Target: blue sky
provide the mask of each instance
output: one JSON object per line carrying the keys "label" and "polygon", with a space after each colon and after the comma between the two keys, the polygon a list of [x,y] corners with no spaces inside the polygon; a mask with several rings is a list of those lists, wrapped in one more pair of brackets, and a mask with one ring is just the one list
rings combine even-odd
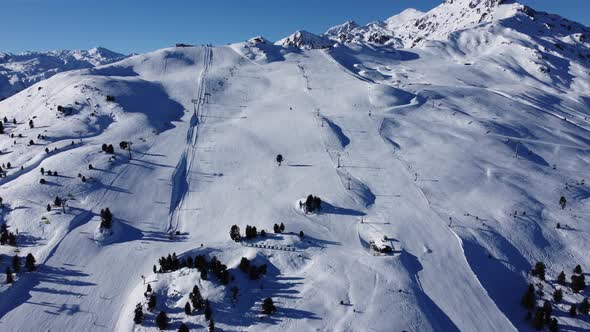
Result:
{"label": "blue sky", "polygon": [[[413,7],[425,11],[439,4],[443,0],[208,0],[10,0],[0,0],[0,51],[17,52],[28,50],[75,49],[87,49],[96,46],[103,46],[116,51],[127,53],[136,52],[140,53],[168,46],[178,42],[223,44],[244,40],[257,35],[262,35],[274,41],[299,29],[320,33],[329,27],[351,19],[363,24],[376,19],[384,19],[409,7]],[[555,13],[590,26],[590,0],[520,0],[536,9]]]}

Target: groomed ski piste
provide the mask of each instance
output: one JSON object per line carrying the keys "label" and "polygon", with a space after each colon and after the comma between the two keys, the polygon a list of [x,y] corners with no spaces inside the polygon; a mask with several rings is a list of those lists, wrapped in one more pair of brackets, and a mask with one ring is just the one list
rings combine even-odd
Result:
{"label": "groomed ski piste", "polygon": [[[162,310],[170,317],[168,329],[176,331],[183,322],[192,330],[205,330],[209,324],[201,312],[186,316],[184,307],[195,284],[209,301],[216,330],[231,331],[511,331],[531,329],[520,300],[530,282],[546,294],[537,297],[540,307],[561,286],[565,300],[552,306],[561,330],[580,331],[590,329],[588,316],[569,317],[568,309],[588,295],[588,290],[577,293],[554,282],[562,270],[569,277],[576,264],[590,270],[587,185],[590,142],[588,62],[568,61],[557,51],[547,51],[549,71],[541,72],[527,35],[492,21],[453,34],[448,40],[427,42],[424,47],[406,48],[366,43],[344,43],[322,48],[275,45],[260,38],[232,45],[165,48],[105,66],[58,74],[0,102],[0,117],[8,117],[0,147],[0,163],[12,163],[0,181],[0,195],[3,199],[1,221],[17,234],[17,247],[0,246],[0,271],[4,272],[14,255],[35,255],[37,271],[15,273],[15,283],[0,285],[0,329],[8,331],[158,331],[154,318]],[[152,272],[160,257],[173,253],[182,259],[202,255],[225,263],[232,277],[227,286],[211,274],[205,281],[197,269],[185,267],[172,272]],[[235,223],[243,232],[247,224],[266,231],[266,236],[234,243],[228,234]],[[244,256],[256,265],[267,264],[267,273],[253,281],[237,267]],[[306,214],[299,204],[310,194],[322,198],[322,210]],[[112,230],[107,235],[99,230],[101,209],[109,207],[114,217]],[[546,282],[528,274],[535,262],[547,264]],[[270,296],[278,310],[271,316],[262,314],[262,301]],[[158,301],[154,310],[147,310],[146,288],[149,283]],[[139,302],[145,315],[142,325],[133,323],[133,312]],[[66,209],[52,206],[56,195],[67,200]],[[118,148],[121,141],[133,142],[131,152]],[[115,146],[114,155],[101,151],[102,144]],[[285,224],[285,232],[273,233],[273,224]],[[41,169],[59,172],[57,176],[41,175]],[[561,195],[567,198],[566,209],[558,205]],[[390,245],[390,254],[374,249]],[[285,158],[279,167],[275,159],[278,153]],[[240,289],[234,301],[230,288]]]}

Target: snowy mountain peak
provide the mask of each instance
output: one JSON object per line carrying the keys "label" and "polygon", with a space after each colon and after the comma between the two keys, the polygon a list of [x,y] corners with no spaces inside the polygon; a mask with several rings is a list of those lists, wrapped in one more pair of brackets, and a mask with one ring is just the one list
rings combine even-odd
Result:
{"label": "snowy mountain peak", "polygon": [[416,19],[424,15],[425,13],[416,9],[412,8],[409,8],[396,15],[392,16],[384,21],[387,25],[389,27],[394,27]]}
{"label": "snowy mountain peak", "polygon": [[10,53],[0,53],[0,99],[6,98],[28,87],[33,84],[50,77],[59,72],[92,67],[113,63],[126,58],[127,56],[107,49],[102,47],[98,47],[88,50],[57,50],[45,52],[35,52],[29,51],[16,54]]}
{"label": "snowy mountain peak", "polygon": [[334,26],[328,29],[325,33],[325,35],[337,36],[339,35],[348,33],[353,30],[359,27],[359,26],[355,21],[351,20],[348,21],[342,24]]}
{"label": "snowy mountain peak", "polygon": [[300,30],[287,37],[276,42],[275,45],[287,47],[296,47],[304,49],[314,49],[330,47],[333,43],[328,39],[303,30]]}

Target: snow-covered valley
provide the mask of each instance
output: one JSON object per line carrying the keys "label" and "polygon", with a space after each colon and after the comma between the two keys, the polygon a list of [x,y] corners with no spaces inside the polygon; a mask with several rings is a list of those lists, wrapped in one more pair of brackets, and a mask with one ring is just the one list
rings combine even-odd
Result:
{"label": "snow-covered valley", "polygon": [[[0,220],[16,238],[16,246],[0,245],[0,272],[12,267],[13,256],[35,256],[37,270],[14,273],[14,283],[0,283],[0,328],[9,331],[157,331],[156,315],[166,312],[170,330],[178,330],[182,322],[192,330],[205,330],[210,324],[201,310],[185,314],[194,286],[209,302],[214,328],[225,331],[526,331],[532,327],[521,301],[530,282],[535,287],[537,308],[548,300],[561,331],[590,330],[588,313],[571,316],[568,310],[588,296],[588,290],[573,292],[569,281],[576,264],[590,271],[588,163],[590,159],[590,46],[586,27],[506,1],[448,0],[430,13],[410,12],[363,28],[349,22],[321,36],[301,31],[274,44],[261,37],[227,46],[175,47],[135,56],[110,64],[58,74],[0,102],[0,120],[6,116],[0,148],[2,213]],[[431,38],[404,26],[423,19],[451,30]],[[230,238],[231,225],[257,227],[256,237],[236,242]],[[460,8],[471,16],[450,27],[435,20]],[[183,267],[162,268],[161,258],[175,252]],[[321,210],[305,213],[307,195],[321,197]],[[529,273],[538,261],[546,264],[546,281]],[[112,227],[106,231],[100,227],[106,207],[113,213]],[[271,316],[262,313],[264,299],[272,298],[277,309]],[[204,273],[192,263],[202,256],[211,264]],[[141,325],[133,321],[138,302],[144,315]],[[265,265],[265,273],[252,277],[252,267]],[[553,301],[554,290],[563,289],[563,301]],[[561,270],[568,276],[565,286],[557,280]],[[250,261],[250,272],[243,272],[243,256]],[[148,309],[151,295],[157,299],[154,308]],[[472,18],[485,12],[485,20]],[[226,267],[213,267],[216,259]],[[272,229],[283,223],[284,231]]]}

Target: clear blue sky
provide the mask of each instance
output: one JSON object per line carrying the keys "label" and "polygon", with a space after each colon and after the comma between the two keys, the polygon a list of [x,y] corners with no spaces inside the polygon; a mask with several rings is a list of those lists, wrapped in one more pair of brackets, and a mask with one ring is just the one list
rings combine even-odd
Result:
{"label": "clear blue sky", "polygon": [[[274,41],[299,29],[320,33],[330,26],[352,19],[362,24],[378,19],[382,20],[409,7],[413,7],[425,11],[439,4],[443,0],[207,0],[0,0],[0,51],[17,52],[28,50],[75,49],[86,49],[99,46],[126,53],[136,52],[140,53],[168,46],[178,42],[223,44],[244,40],[257,35],[262,35]],[[590,26],[590,0],[520,0],[536,9],[555,13]]]}

